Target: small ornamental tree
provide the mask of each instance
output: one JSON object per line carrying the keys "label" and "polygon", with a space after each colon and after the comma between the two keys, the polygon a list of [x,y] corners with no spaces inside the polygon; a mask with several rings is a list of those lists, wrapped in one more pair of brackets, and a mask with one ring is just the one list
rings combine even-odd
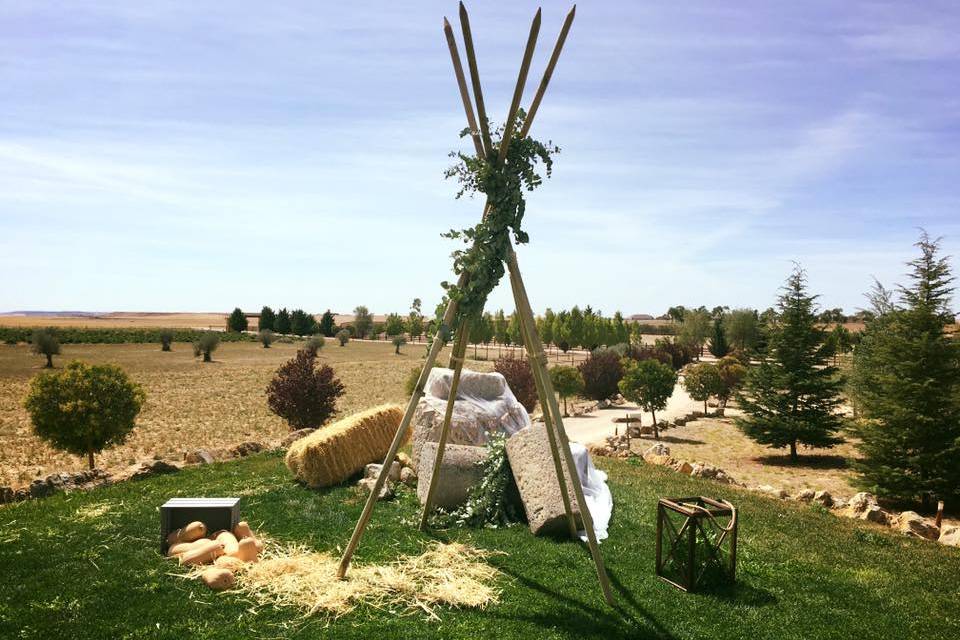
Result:
{"label": "small ornamental tree", "polygon": [[167,352],[171,351],[171,347],[174,336],[174,332],[169,329],[162,329],[159,335],[161,343],[161,350]]}
{"label": "small ornamental tree", "polygon": [[583,392],[584,384],[583,377],[578,369],[572,366],[567,366],[559,365],[554,367],[549,371],[553,387],[563,401],[564,416],[568,416],[567,402],[567,398],[578,395]]}
{"label": "small ornamental tree", "polygon": [[272,331],[268,329],[261,329],[258,333],[258,339],[264,348],[269,348],[274,341],[275,337]]}
{"label": "small ornamental tree", "polygon": [[242,332],[248,330],[248,320],[242,310],[238,307],[233,310],[233,311],[229,316],[227,322],[227,330],[233,332]]}
{"label": "small ornamental tree", "polygon": [[52,356],[61,354],[60,344],[55,332],[50,328],[40,328],[33,331],[31,339],[31,349],[34,354],[46,356],[46,368],[54,368]]}
{"label": "small ornamental tree", "polygon": [[366,306],[360,305],[354,309],[354,324],[353,324],[356,337],[361,339],[366,338],[373,328],[373,316]]}
{"label": "small ornamental tree", "polygon": [[759,341],[759,328],[760,322],[757,312],[752,309],[734,309],[727,314],[724,324],[727,340],[734,349],[745,352],[755,349]]}
{"label": "small ornamental tree", "polygon": [[305,351],[314,356],[318,355],[318,353],[325,345],[325,340],[323,336],[318,335],[312,336],[307,340],[302,348],[303,351]]}
{"label": "small ornamental tree", "polygon": [[591,400],[601,401],[611,399],[619,392],[618,384],[623,376],[623,366],[617,353],[611,350],[601,350],[593,353],[577,366],[582,376],[584,383],[583,395]]}
{"label": "small ornamental tree", "polygon": [[193,343],[194,357],[203,357],[203,362],[212,362],[212,353],[218,348],[220,340],[219,335],[215,332],[205,332]]}
{"label": "small ornamental tree", "polygon": [[729,353],[730,349],[726,336],[723,315],[717,315],[713,323],[713,334],[710,339],[709,350],[712,355],[717,358],[721,358],[725,356]]}
{"label": "small ornamental tree", "polygon": [[31,381],[24,405],[31,418],[35,434],[56,448],[75,455],[86,456],[89,468],[94,469],[94,454],[110,446],[123,443],[132,430],[145,398],[142,388],[130,379],[121,368],[115,365],[89,365],[79,362],[71,362],[62,371],[41,373]]}
{"label": "small ornamental tree", "polygon": [[628,400],[634,402],[642,409],[651,413],[655,438],[659,440],[659,432],[655,412],[664,409],[673,392],[677,379],[677,375],[671,367],[656,360],[643,360],[628,367],[618,385],[621,393]]}
{"label": "small ornamental tree", "polygon": [[316,368],[316,355],[301,349],[292,359],[280,367],[266,389],[268,406],[272,412],[286,420],[291,430],[307,428],[318,428],[328,421],[336,412],[336,401],[344,392],[344,386],[334,373],[333,369],[327,365]]}
{"label": "small ornamental tree", "polygon": [[715,395],[719,402],[721,413],[724,411],[730,398],[733,396],[742,385],[747,375],[748,371],[747,367],[739,360],[733,356],[725,356],[717,362],[716,366],[718,377],[718,385]]}
{"label": "small ornamental tree", "polygon": [[778,302],[778,314],[770,323],[767,336],[768,348],[760,363],[749,370],[743,389],[737,393],[737,401],[745,415],[737,420],[738,427],[754,441],[777,448],[789,447],[791,461],[798,461],[797,446],[801,444],[828,449],[843,441],[837,434],[844,422],[838,412],[841,402],[839,393],[843,383],[836,368],[829,364],[829,350],[824,343],[825,335],[816,316],[814,306],[816,297],[807,292],[805,273],[798,267],[788,278]]}
{"label": "small ornamental tree", "polygon": [[395,354],[400,356],[400,348],[407,342],[405,337],[401,335],[395,335],[391,341],[395,348]]}
{"label": "small ornamental tree", "polygon": [[717,395],[720,389],[720,377],[717,365],[707,363],[700,363],[687,369],[682,382],[684,388],[692,399],[703,402],[705,416],[708,412],[708,401],[710,397]]}
{"label": "small ornamental tree", "polygon": [[347,329],[342,329],[337,332],[336,337],[338,341],[340,347],[342,347],[349,342],[351,335],[350,331]]}
{"label": "small ornamental tree", "polygon": [[422,304],[419,298],[414,299],[407,320],[407,329],[411,338],[418,341],[424,333],[425,326],[424,319],[421,308]]}
{"label": "small ornamental tree", "polygon": [[276,315],[274,326],[274,331],[280,334],[291,334],[291,317],[289,311],[285,308],[281,308]]}
{"label": "small ornamental tree", "polygon": [[335,317],[329,309],[322,315],[318,328],[319,333],[326,337],[333,337],[335,333]]}
{"label": "small ornamental tree", "polygon": [[707,339],[711,334],[712,326],[709,312],[702,308],[695,310],[686,310],[683,317],[678,338],[681,343],[694,351],[698,356],[702,354],[703,346]]}
{"label": "small ornamental tree", "polygon": [[509,387],[517,399],[529,413],[532,413],[537,403],[538,396],[532,371],[527,360],[506,356],[497,359],[494,364],[494,370],[503,375]]}
{"label": "small ornamental tree", "polygon": [[404,333],[406,329],[405,323],[403,319],[399,314],[391,313],[386,318],[384,326],[384,331],[388,337],[392,337],[400,335]]}
{"label": "small ornamental tree", "polygon": [[258,330],[266,330],[273,331],[275,328],[276,315],[270,306],[264,306],[261,310],[258,322]]}

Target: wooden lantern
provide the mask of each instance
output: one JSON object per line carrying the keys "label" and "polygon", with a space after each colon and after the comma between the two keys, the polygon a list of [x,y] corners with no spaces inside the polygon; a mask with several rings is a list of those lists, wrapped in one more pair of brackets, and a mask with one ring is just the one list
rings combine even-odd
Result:
{"label": "wooden lantern", "polygon": [[690,592],[724,583],[732,583],[735,579],[737,540],[737,509],[727,501],[698,496],[682,498],[663,498],[658,501],[656,555],[656,575],[666,582],[685,591]]}

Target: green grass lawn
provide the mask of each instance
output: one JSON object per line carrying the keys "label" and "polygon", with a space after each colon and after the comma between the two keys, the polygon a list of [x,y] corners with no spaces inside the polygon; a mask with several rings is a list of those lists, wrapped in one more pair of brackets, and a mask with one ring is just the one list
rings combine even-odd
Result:
{"label": "green grass lawn", "polygon": [[[960,551],[895,535],[871,525],[839,519],[810,507],[774,500],[647,466],[606,462],[616,506],[609,539],[601,545],[619,604],[616,610],[604,605],[586,549],[575,543],[533,538],[524,526],[501,530],[456,530],[449,536],[483,548],[507,552],[490,559],[501,571],[502,602],[485,610],[439,609],[441,621],[430,621],[421,613],[406,614],[363,607],[335,621],[302,618],[297,611],[258,607],[238,594],[209,592],[201,583],[177,577],[175,565],[158,554],[159,505],[171,496],[241,496],[242,516],[257,528],[282,541],[303,543],[334,552],[347,542],[363,500],[352,486],[317,492],[293,484],[278,454],[265,454],[238,461],[188,469],[178,474],[0,508],[0,638],[169,638],[179,640],[198,638],[731,638],[954,638],[960,635]],[[726,496],[742,508],[737,586],[721,592],[689,596],[663,583],[653,575],[657,497],[701,494]],[[415,499],[409,494],[391,503],[380,503],[355,560],[362,562],[392,560],[402,553],[418,553],[427,537],[406,523],[416,511]]]}

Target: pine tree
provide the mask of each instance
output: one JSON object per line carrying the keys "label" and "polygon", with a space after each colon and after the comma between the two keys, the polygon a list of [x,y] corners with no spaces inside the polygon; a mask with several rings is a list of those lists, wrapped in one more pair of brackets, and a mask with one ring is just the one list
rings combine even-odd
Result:
{"label": "pine tree", "polygon": [[258,322],[258,330],[274,330],[275,321],[276,315],[270,306],[264,306],[261,311]]}
{"label": "pine tree", "polygon": [[575,348],[585,346],[584,333],[584,315],[578,306],[574,306],[571,310],[567,321],[568,335],[567,341],[569,342],[570,346]]}
{"label": "pine tree", "polygon": [[316,321],[314,317],[301,309],[295,309],[290,316],[290,330],[294,335],[302,336],[311,335],[316,332]]}
{"label": "pine tree", "polygon": [[289,311],[285,308],[281,308],[277,313],[274,325],[274,332],[282,334],[291,334],[291,319]]}
{"label": "pine tree", "polygon": [[233,332],[239,332],[246,331],[248,327],[248,321],[243,311],[239,308],[235,308],[228,318],[227,323],[227,330]]}
{"label": "pine tree", "polygon": [[727,355],[730,350],[726,337],[723,315],[717,315],[714,320],[713,325],[713,334],[710,340],[709,347],[710,353],[718,359]]}
{"label": "pine tree", "polygon": [[916,245],[920,250],[921,256],[910,262],[912,285],[899,288],[899,304],[894,304],[888,292],[879,285],[872,296],[875,318],[869,321],[854,354],[850,388],[862,418],[855,427],[862,458],[855,463],[864,487],[882,496],[909,500],[920,498],[927,507],[938,497],[952,503],[960,498],[960,342],[947,336],[944,328],[954,320],[949,308],[952,278],[947,260],[939,256],[939,239],[933,240],[924,232]]}
{"label": "pine tree", "polygon": [[778,302],[778,315],[770,329],[768,349],[760,363],[749,371],[743,390],[736,395],[745,416],[737,420],[737,425],[749,437],[759,443],[778,448],[789,447],[791,461],[798,461],[797,444],[828,448],[843,441],[837,434],[843,423],[837,411],[841,402],[839,394],[843,382],[836,368],[829,365],[829,350],[824,343],[824,330],[819,326],[814,310],[816,296],[808,294],[805,273],[798,266],[788,278]]}
{"label": "pine tree", "polygon": [[322,316],[319,326],[319,333],[327,337],[332,337],[335,332],[335,318],[331,311],[328,309]]}

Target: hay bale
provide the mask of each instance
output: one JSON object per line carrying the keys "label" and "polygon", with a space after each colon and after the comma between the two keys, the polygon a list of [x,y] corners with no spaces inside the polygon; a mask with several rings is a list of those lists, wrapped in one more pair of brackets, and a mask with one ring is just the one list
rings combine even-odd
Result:
{"label": "hay bale", "polygon": [[[487,456],[489,449],[485,446],[478,446],[447,444],[444,449],[444,454],[441,462],[438,483],[433,500],[433,506],[449,510],[454,509],[466,502],[470,489],[483,479],[482,469],[479,465]],[[424,444],[421,456],[421,471],[418,475],[417,492],[421,504],[425,503],[428,492],[438,445],[437,443],[430,442]]]}
{"label": "hay bale", "polygon": [[398,405],[382,405],[347,417],[294,442],[286,454],[287,467],[295,477],[311,487],[325,487],[341,483],[362,470],[368,463],[384,460],[403,416],[403,409]]}

